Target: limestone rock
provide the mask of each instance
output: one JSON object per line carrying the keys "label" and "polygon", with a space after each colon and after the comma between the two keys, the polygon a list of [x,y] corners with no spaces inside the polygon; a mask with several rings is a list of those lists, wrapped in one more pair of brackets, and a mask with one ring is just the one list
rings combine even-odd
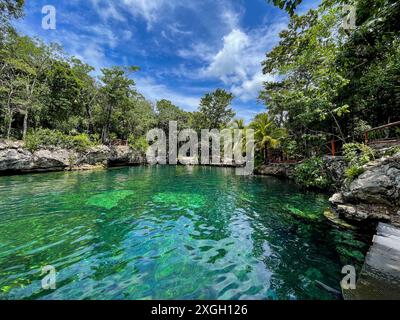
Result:
{"label": "limestone rock", "polygon": [[292,179],[294,175],[294,172],[295,164],[287,164],[282,163],[278,164],[270,164],[262,165],[254,170],[256,174],[264,175],[273,176]]}
{"label": "limestone rock", "polygon": [[369,163],[364,167],[365,172],[357,178],[347,187],[340,193],[333,195],[330,200],[333,207],[342,217],[358,221],[370,220],[370,219],[390,222],[396,225],[400,225],[400,153],[393,156],[380,159]]}
{"label": "limestone rock", "polygon": [[33,163],[31,168],[27,168],[27,170],[51,170],[49,171],[56,170],[62,170],[67,167],[74,165],[74,160],[77,156],[75,152],[63,149],[51,150],[42,149],[33,153],[32,160]]}
{"label": "limestone rock", "polygon": [[133,150],[128,146],[113,146],[111,149],[109,160],[112,164],[126,164],[131,165],[136,164],[140,164],[144,163],[143,157],[138,153]]}
{"label": "limestone rock", "polygon": [[86,164],[90,165],[107,164],[108,161],[111,155],[111,151],[109,147],[102,145],[94,147],[93,147],[79,155],[79,159],[77,161],[77,165],[81,165]]}
{"label": "limestone rock", "polygon": [[144,163],[143,157],[138,153],[126,146],[118,146],[110,148],[104,145],[93,147],[84,152],[80,152],[59,148],[55,146],[48,147],[38,150],[33,153],[24,148],[24,143],[20,141],[0,140],[0,173],[19,173],[41,171],[83,170],[93,168],[98,168],[110,165],[127,165],[140,164]]}
{"label": "limestone rock", "polygon": [[18,171],[32,168],[33,165],[32,160],[32,155],[29,151],[19,148],[4,148],[4,145],[0,145],[0,171]]}

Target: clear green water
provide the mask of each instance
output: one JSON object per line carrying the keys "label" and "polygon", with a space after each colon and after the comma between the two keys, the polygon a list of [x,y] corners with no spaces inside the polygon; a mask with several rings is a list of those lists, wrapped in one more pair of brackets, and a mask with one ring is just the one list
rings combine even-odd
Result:
{"label": "clear green water", "polygon": [[[354,231],[343,231],[331,225],[322,215],[328,204],[326,196],[314,193],[305,193],[290,183],[266,177],[237,177],[232,169],[171,167],[133,167],[90,172],[52,173],[7,177],[0,177],[0,299],[290,299],[335,299],[331,295],[316,286],[314,280],[318,280],[338,290],[342,267],[346,264],[361,265],[366,246]],[[57,289],[53,291],[41,290],[41,266],[52,265],[57,269]]]}

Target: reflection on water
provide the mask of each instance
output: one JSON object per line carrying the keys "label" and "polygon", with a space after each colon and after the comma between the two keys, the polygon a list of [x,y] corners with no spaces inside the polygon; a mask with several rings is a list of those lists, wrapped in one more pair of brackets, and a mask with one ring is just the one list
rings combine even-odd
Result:
{"label": "reflection on water", "polygon": [[[328,205],[327,196],[299,190],[295,185],[272,178],[235,176],[233,169],[194,167],[156,167],[115,168],[107,171],[41,174],[9,177],[0,177],[0,299],[334,299],[331,295],[316,286],[314,280],[318,280],[338,290],[342,267],[347,264],[361,266],[366,248],[365,242],[353,231],[343,231],[329,224],[323,216],[323,211]],[[52,265],[57,269],[57,290],[44,292],[41,287],[41,266]]]}

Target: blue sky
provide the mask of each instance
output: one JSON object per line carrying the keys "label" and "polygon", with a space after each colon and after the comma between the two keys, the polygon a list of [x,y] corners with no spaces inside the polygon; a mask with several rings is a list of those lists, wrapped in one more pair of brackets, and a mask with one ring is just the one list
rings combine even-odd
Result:
{"label": "blue sky", "polygon": [[[234,93],[235,97],[233,107],[239,117],[249,121],[257,113],[265,110],[265,106],[257,103],[257,98],[262,82],[270,77],[261,73],[261,63],[267,52],[277,44],[279,31],[286,27],[289,19],[285,12],[269,4],[264,0],[83,0],[28,0],[25,8],[26,18],[15,25],[21,33],[36,36],[47,42],[57,42],[63,45],[67,53],[78,57],[96,68],[95,74],[99,74],[100,68],[115,65],[136,65],[142,69],[133,76],[137,84],[138,90],[153,102],[164,98],[170,100],[187,111],[193,111],[197,109],[200,99],[204,94],[218,88],[224,88]],[[43,30],[41,26],[42,15],[41,10],[44,5],[53,5],[57,11],[57,30]],[[306,0],[298,10],[300,13],[317,6],[318,0]]]}

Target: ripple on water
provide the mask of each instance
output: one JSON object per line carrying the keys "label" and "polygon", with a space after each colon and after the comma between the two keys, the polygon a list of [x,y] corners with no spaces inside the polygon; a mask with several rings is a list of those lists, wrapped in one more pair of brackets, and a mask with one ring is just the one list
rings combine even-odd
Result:
{"label": "ripple on water", "polygon": [[[356,230],[344,230],[333,228],[322,215],[328,203],[324,195],[301,191],[291,184],[270,178],[246,177],[235,176],[232,169],[195,167],[188,170],[184,167],[136,167],[92,172],[54,173],[0,178],[0,299],[250,299],[331,299],[335,298],[316,286],[314,281],[318,280],[338,289],[342,266],[346,264],[361,265],[367,244]],[[57,291],[41,291],[41,267],[52,264],[57,270]]]}

